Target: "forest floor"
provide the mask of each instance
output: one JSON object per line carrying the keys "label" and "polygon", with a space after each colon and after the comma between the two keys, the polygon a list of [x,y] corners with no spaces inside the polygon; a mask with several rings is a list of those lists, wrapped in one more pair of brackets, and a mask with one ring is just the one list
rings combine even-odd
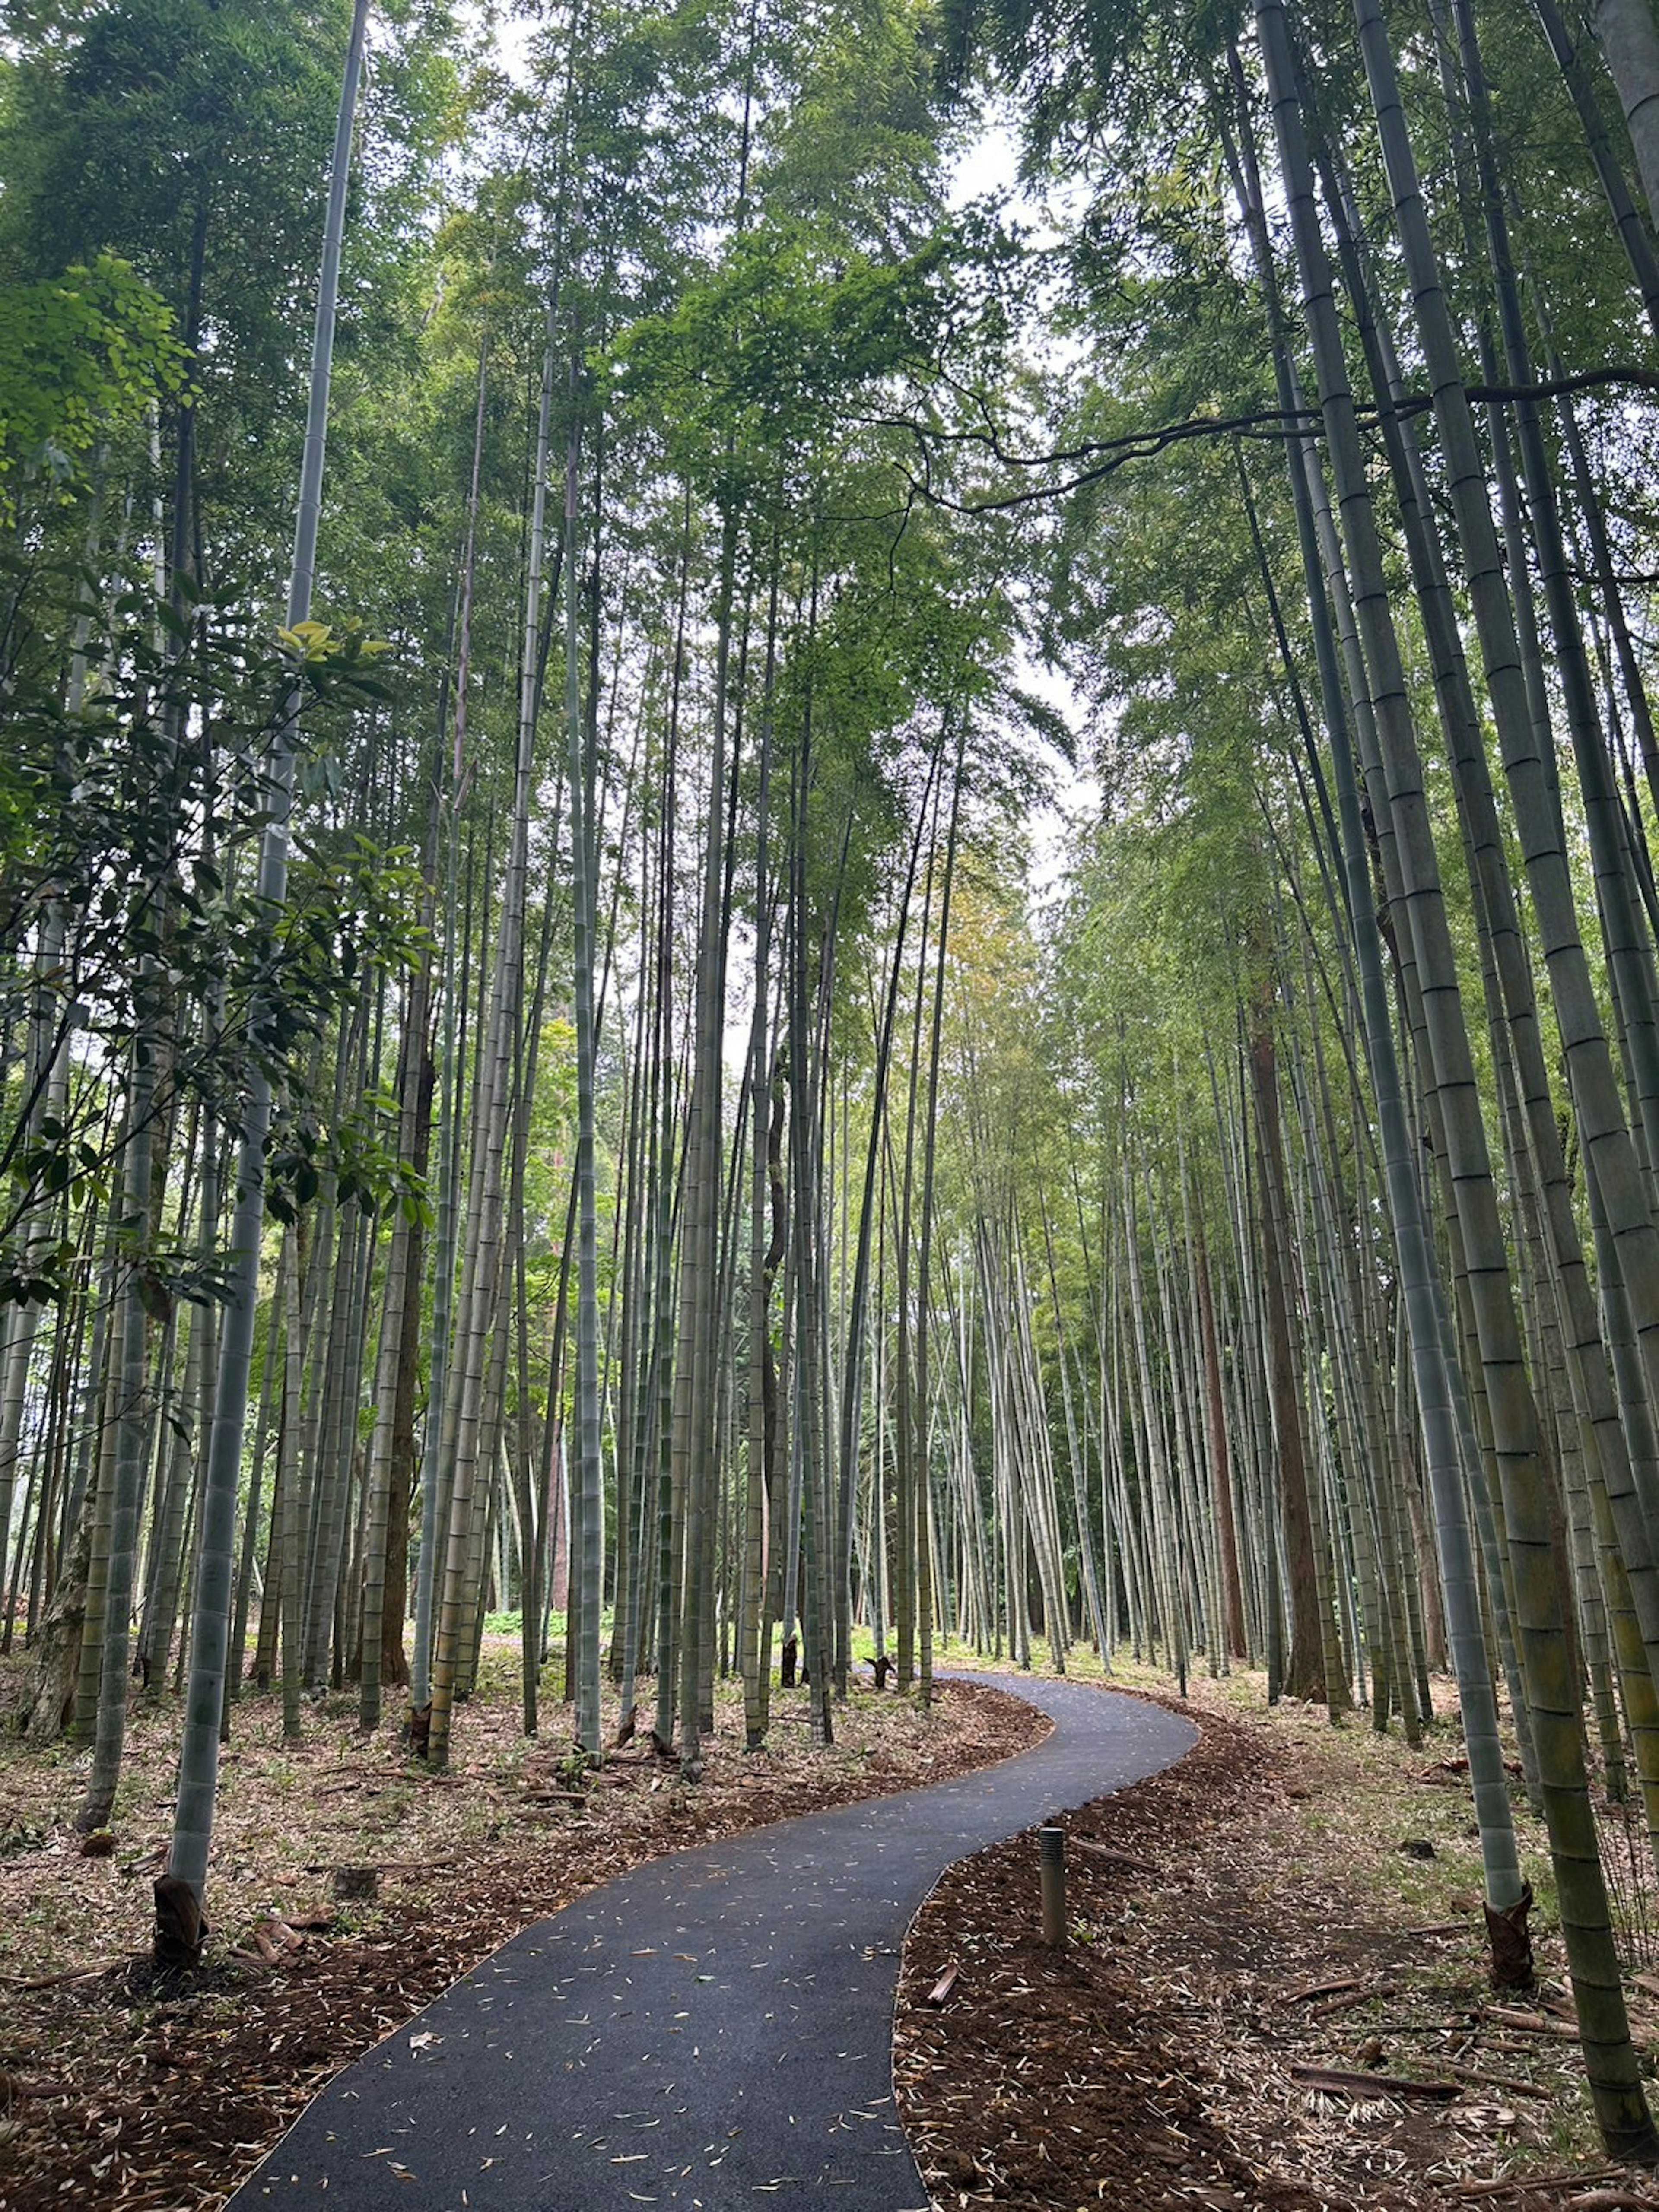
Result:
{"label": "forest floor", "polygon": [[[895,2060],[901,2115],[940,2212],[992,2204],[1036,2212],[1146,2212],[1180,2206],[1224,2212],[1413,2212],[1423,2207],[1594,2212],[1659,2204],[1659,2181],[1606,2163],[1589,2113],[1542,1834],[1515,1784],[1523,1864],[1540,1897],[1532,1923],[1540,1984],[1533,1995],[1499,2002],[1487,1987],[1479,1850],[1456,1724],[1442,1723],[1415,1752],[1357,1716],[1334,1729],[1323,1709],[1286,1702],[1267,1713],[1261,1675],[1193,1680],[1186,1703],[1167,1696],[1168,1679],[1133,1673],[1114,1678],[1195,1721],[1201,1741],[1176,1767],[1066,1815],[1067,1948],[1053,1952],[1041,1942],[1036,1832],[990,1848],[951,1869],[912,1923],[900,1990]],[[1636,2034],[1650,2084],[1659,2068],[1659,1931],[1640,1826],[1607,1808],[1607,1860]]]}
{"label": "forest floor", "polygon": [[[937,2204],[1141,2212],[1179,2204],[1231,2212],[1494,2204],[1508,2212],[1659,2203],[1595,2158],[1540,1864],[1540,1997],[1496,2013],[1483,1982],[1477,1858],[1455,1737],[1442,1730],[1419,1752],[1294,1705],[1263,1711],[1260,1677],[1191,1685],[1201,1743],[1176,1768],[1068,1816],[1068,1949],[1056,1955],[1038,1942],[1035,1841],[1016,1838],[953,1868],[919,1915],[907,1945],[896,2037],[901,2109]],[[835,1748],[811,1751],[800,1698],[779,1697],[769,1754],[745,1759],[732,1702],[693,1788],[642,1755],[620,1754],[576,1797],[558,1767],[566,1722],[554,1707],[538,1743],[520,1734],[514,1645],[489,1648],[482,1691],[459,1714],[453,1769],[438,1777],[406,1758],[392,1728],[363,1739],[349,1698],[307,1706],[303,1741],[284,1745],[274,1699],[238,1708],[217,1832],[209,1973],[187,1988],[158,1986],[147,1962],[150,1879],[164,1863],[178,1712],[136,1706],[111,1856],[82,1858],[72,1826],[86,1754],[0,1741],[0,2208],[30,2212],[69,2202],[131,2212],[210,2212],[323,2084],[523,1925],[659,1851],[963,1772],[1027,1747],[1048,1731],[1042,1716],[996,1693],[953,1686],[929,1715],[863,1689],[837,1715]],[[1297,2078],[1297,2065],[1456,2085],[1456,2099],[1436,2101],[1369,2084],[1356,2095]],[[1633,1965],[1652,1951],[1640,1888],[1619,1885]],[[1644,2048],[1659,2048],[1659,1978],[1633,1989]],[[372,1869],[373,1897],[337,1898],[338,1869]],[[0,1674],[0,1731],[21,1669]],[[952,1966],[956,1980],[939,2004],[927,2000]]]}

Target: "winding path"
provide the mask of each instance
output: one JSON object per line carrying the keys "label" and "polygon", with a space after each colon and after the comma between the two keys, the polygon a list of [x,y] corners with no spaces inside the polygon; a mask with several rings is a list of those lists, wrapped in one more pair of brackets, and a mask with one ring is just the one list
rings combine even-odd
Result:
{"label": "winding path", "polygon": [[333,2212],[621,2212],[642,2204],[724,2212],[774,2197],[848,2212],[926,2212],[927,2197],[893,2106],[891,2028],[902,1942],[913,1915],[948,1865],[1062,1809],[1119,1789],[1174,1763],[1195,1739],[1190,1725],[1149,1704],[1061,1680],[972,1676],[1026,1698],[1056,1723],[1045,1742],[1013,1759],[947,1783],[794,1820],[649,1862],[520,1934],[415,2019],[333,2080],[231,2201],[232,2212],[320,2200]]}

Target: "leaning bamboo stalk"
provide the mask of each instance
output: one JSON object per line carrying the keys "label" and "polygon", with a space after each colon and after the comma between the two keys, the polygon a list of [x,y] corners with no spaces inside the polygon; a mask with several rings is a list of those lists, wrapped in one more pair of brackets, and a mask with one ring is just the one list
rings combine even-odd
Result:
{"label": "leaning bamboo stalk", "polygon": [[[1447,1357],[1441,1297],[1401,1085],[1369,870],[1351,725],[1326,588],[1329,581],[1339,616],[1346,613],[1345,569],[1322,477],[1306,441],[1291,451],[1293,497],[1311,611],[1360,983],[1366,1048],[1382,1138],[1386,1185],[1406,1298],[1412,1369],[1434,1503],[1436,1529],[1490,1904],[1502,1912],[1519,1903],[1522,1892],[1483,1631],[1462,1473],[1453,1369]],[[1310,185],[1298,114],[1290,93],[1282,23],[1275,12],[1260,18],[1285,167],[1297,217],[1304,294],[1315,308],[1315,337],[1323,350],[1320,382],[1338,434],[1337,452],[1352,476],[1351,415],[1334,401],[1338,360],[1329,280],[1310,215]],[[1261,282],[1273,297],[1261,193],[1250,167],[1244,193]],[[1364,719],[1370,694],[1352,619],[1342,631],[1356,720]],[[1289,361],[1278,348],[1275,368],[1280,395],[1297,396]]]}
{"label": "leaning bamboo stalk", "polygon": [[[1370,668],[1371,707],[1387,770],[1389,804],[1402,846],[1409,921],[1424,979],[1430,1041],[1470,1274],[1501,1474],[1511,1559],[1524,1599],[1528,1674],[1546,1802],[1597,2114],[1610,2144],[1652,2154],[1654,2133],[1636,2075],[1585,1790],[1573,1686],[1565,1680],[1552,1556],[1537,1457],[1535,1412],[1521,1360],[1510,1280],[1492,1177],[1396,638],[1389,616],[1374,519],[1362,484],[1357,436],[1324,259],[1311,210],[1310,182],[1279,0],[1260,0],[1256,16],[1269,75],[1308,308],[1318,355],[1321,400],[1357,582],[1356,604]],[[1409,262],[1427,245],[1384,27],[1368,0],[1359,0],[1360,34]],[[1437,357],[1450,331],[1427,263],[1414,270],[1419,305],[1432,290],[1434,304],[1421,323],[1437,393],[1446,379],[1462,393],[1455,364]],[[1469,503],[1473,488],[1462,478],[1460,501]]]}
{"label": "leaning bamboo stalk", "polygon": [[[219,1733],[229,1624],[233,1542],[258,1294],[264,1190],[264,1152],[271,1106],[270,1084],[255,1060],[244,1109],[232,1235],[237,1267],[222,1328],[217,1388],[204,1488],[203,1526],[191,1638],[191,1662],[169,1873],[203,1902],[217,1784]],[[309,617],[320,506],[335,314],[356,103],[367,29],[368,0],[356,0],[343,81],[324,240],[288,623],[291,632]],[[260,902],[272,915],[285,903],[294,760],[300,701],[295,688],[275,729],[265,763],[269,816],[262,845],[258,885]]]}

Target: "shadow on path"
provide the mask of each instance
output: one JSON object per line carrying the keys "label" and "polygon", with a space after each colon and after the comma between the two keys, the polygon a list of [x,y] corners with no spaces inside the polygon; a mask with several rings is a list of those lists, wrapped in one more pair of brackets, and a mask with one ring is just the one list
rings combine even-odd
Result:
{"label": "shadow on path", "polygon": [[334,2079],[231,2201],[234,2211],[321,2199],[331,2212],[623,2212],[641,2203],[726,2212],[776,2198],[851,2212],[926,2212],[928,2198],[895,2112],[891,2067],[893,2008],[902,1939],[913,1915],[947,1866],[995,1840],[1172,1765],[1196,1738],[1188,1723],[1147,1703],[1064,1680],[967,1676],[1027,1698],[1056,1723],[1045,1742],[1013,1759],[947,1783],[794,1820],[649,1862],[521,1933],[404,2027]]}

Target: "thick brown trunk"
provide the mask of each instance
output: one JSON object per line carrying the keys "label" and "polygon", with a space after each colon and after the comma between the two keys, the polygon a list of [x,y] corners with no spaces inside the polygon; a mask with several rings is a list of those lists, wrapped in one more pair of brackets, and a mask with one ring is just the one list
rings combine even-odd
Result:
{"label": "thick brown trunk", "polygon": [[1220,1552],[1224,1630],[1229,1655],[1242,1659],[1247,1656],[1241,1573],[1232,1494],[1223,1378],[1214,1320],[1209,1265],[1200,1221],[1195,1255],[1200,1326],[1206,1386],[1206,1405],[1215,1511]]}
{"label": "thick brown trunk", "polygon": [[1261,1010],[1249,1053],[1261,1168],[1264,1301],[1268,1332],[1270,1377],[1278,1455],[1281,1504],[1289,1570],[1291,1641],[1284,1686],[1286,1695],[1321,1702],[1326,1695],[1322,1603],[1309,1495],[1297,1369],[1291,1329],[1285,1243],[1285,1170],[1274,1043],[1264,1010]]}
{"label": "thick brown trunk", "polygon": [[[399,1339],[400,1361],[393,1411],[388,1509],[386,1563],[381,1624],[383,1689],[401,1687],[410,1680],[404,1642],[409,1571],[410,1510],[416,1458],[415,1405],[419,1370],[424,1232],[418,1220],[410,1227],[404,1281],[404,1310]],[[429,1152],[435,1070],[424,1036],[424,1006],[422,1003],[418,1085],[412,1165],[424,1175]]]}

